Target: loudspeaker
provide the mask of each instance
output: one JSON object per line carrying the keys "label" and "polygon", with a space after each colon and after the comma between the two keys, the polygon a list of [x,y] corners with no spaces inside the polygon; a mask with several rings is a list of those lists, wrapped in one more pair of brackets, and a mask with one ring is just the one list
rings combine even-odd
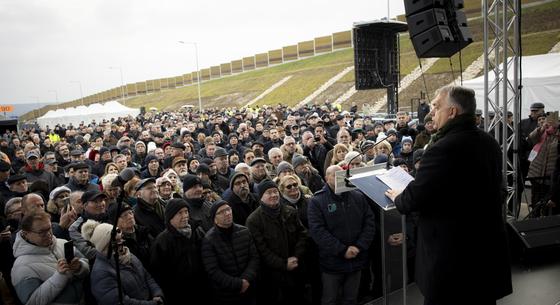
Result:
{"label": "loudspeaker", "polygon": [[528,219],[519,221],[513,220],[507,222],[520,239],[526,248],[531,249],[549,246],[560,246],[560,215],[555,215],[538,218]]}
{"label": "loudspeaker", "polygon": [[360,90],[385,88],[398,82],[398,74],[399,70],[398,63],[398,32],[407,31],[406,24],[398,22],[371,22],[373,23],[356,24],[353,29],[354,58],[355,70],[355,89]]}
{"label": "loudspeaker", "polygon": [[142,115],[146,113],[146,108],[143,106],[141,106],[140,109],[140,114],[142,114]]}
{"label": "loudspeaker", "polygon": [[468,29],[465,13],[459,10],[463,8],[463,0],[443,1],[445,0],[406,0],[405,3],[406,16],[411,40],[418,58],[443,57],[449,57],[465,47],[473,41],[472,37]]}

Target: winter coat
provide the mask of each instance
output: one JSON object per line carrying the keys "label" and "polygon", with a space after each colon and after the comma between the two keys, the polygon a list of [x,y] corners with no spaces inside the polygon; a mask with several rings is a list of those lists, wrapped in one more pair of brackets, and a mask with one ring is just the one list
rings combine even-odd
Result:
{"label": "winter coat", "polygon": [[297,212],[299,219],[305,228],[307,229],[309,228],[308,223],[308,218],[307,214],[308,210],[308,201],[309,199],[305,197],[304,192],[301,188],[300,186],[300,193],[301,195],[299,199],[296,203],[292,203],[289,201],[282,195],[280,200],[282,204],[290,206],[297,210]]}
{"label": "winter coat", "polygon": [[261,259],[261,276],[264,285],[293,285],[295,278],[301,269],[291,271],[287,271],[287,257],[297,256],[300,266],[303,261],[306,250],[307,236],[307,232],[299,220],[296,210],[290,206],[280,204],[280,213],[277,217],[273,217],[265,213],[264,209],[260,206],[251,214],[247,220],[247,226],[251,232]]}
{"label": "winter coat", "polygon": [[[543,142],[539,152],[529,166],[528,178],[535,178],[546,177],[549,179],[537,179],[538,182],[550,185],[553,172],[554,172],[556,161],[559,155],[558,152],[558,129],[551,135],[547,135],[546,140]],[[530,133],[529,138],[533,143],[539,143],[543,134],[543,133],[539,128]]]}
{"label": "winter coat", "polygon": [[[375,224],[374,215],[365,197],[361,192],[354,190],[337,195],[332,190],[327,184],[310,199],[308,207],[309,232],[319,249],[319,257],[321,268],[325,273],[348,273],[360,270],[364,267],[368,259],[367,253],[373,240],[375,231]],[[348,260],[344,256],[348,246],[356,246],[360,251],[357,257]]]}
{"label": "winter coat", "polygon": [[[165,229],[164,218],[163,212],[164,208],[162,202],[158,199],[154,206],[150,206],[150,205],[140,198],[138,198],[137,203],[133,208],[136,223],[147,228],[150,235],[154,238]],[[155,205],[160,205],[161,210],[163,214],[159,215],[156,211]]]}
{"label": "winter coat", "polygon": [[233,218],[234,223],[241,225],[245,225],[246,220],[251,213],[257,208],[259,204],[257,199],[255,195],[249,192],[248,202],[246,203],[241,200],[232,190],[231,192],[225,193],[223,199],[228,202],[232,210]]}
{"label": "winter coat", "polygon": [[[156,305],[157,303],[151,299],[157,296],[163,297],[163,293],[161,289],[149,273],[145,269],[142,264],[135,255],[131,253],[131,260],[129,264],[120,264],[120,277],[122,285],[123,297],[123,305]],[[119,296],[118,297],[117,279],[114,258],[109,259],[104,254],[97,252],[96,259],[91,274],[91,289],[92,293],[99,305],[111,305],[118,304]]]}
{"label": "winter coat", "polygon": [[[501,148],[491,136],[477,128],[473,122],[454,125],[447,133],[425,151],[415,178],[395,200],[396,206],[401,213],[408,214],[417,211],[416,281],[423,295],[434,303],[453,303],[459,295],[467,303],[479,303],[483,300],[490,301],[500,298],[512,292],[511,276],[505,226],[502,213],[503,199]],[[477,214],[475,218],[467,210],[478,206],[483,212]]]}
{"label": "winter coat", "polygon": [[[237,224],[233,224],[231,236],[214,226],[207,232],[203,241],[202,250],[202,258],[204,266],[210,280],[213,290],[214,304],[236,304],[248,297],[246,294],[242,295],[240,292],[242,287],[242,279],[246,279],[254,288],[259,264],[259,256],[250,232],[246,227]],[[249,290],[253,290],[250,286]]]}
{"label": "winter coat", "polygon": [[99,190],[99,186],[89,182],[89,180],[87,184],[83,185],[84,184],[79,184],[76,178],[75,177],[71,177],[69,181],[65,186],[69,188],[72,192],[77,191],[81,191],[83,192],[95,190]]}
{"label": "winter coat", "polygon": [[30,166],[28,165],[27,165],[21,169],[23,170],[25,177],[26,175],[27,182],[31,184],[36,181],[43,181],[47,182],[49,188],[49,192],[53,190],[56,186],[57,187],[54,174],[47,172],[43,169],[43,166],[41,162],[39,165],[39,169],[37,170],[32,170]]}
{"label": "winter coat", "polygon": [[75,274],[62,274],[57,271],[57,260],[64,257],[64,246],[65,240],[53,238],[53,246],[48,248],[35,246],[22,238],[21,231],[17,233],[13,249],[15,260],[11,273],[12,282],[20,301],[24,304],[80,304],[83,293],[83,281],[89,273],[89,266],[87,261],[79,251],[74,247],[75,256],[80,259],[81,269]]}
{"label": "winter coat", "polygon": [[188,238],[169,225],[166,230],[159,234],[155,240],[152,249],[150,269],[154,277],[164,291],[166,304],[184,304],[186,295],[188,298],[188,302],[194,304],[203,304],[208,301],[208,287],[200,253],[200,251],[203,235],[202,231],[193,226],[193,230],[190,238]]}
{"label": "winter coat", "polygon": [[204,232],[207,232],[213,225],[213,221],[210,220],[210,210],[212,206],[211,202],[201,199],[197,200],[184,198],[189,207],[189,217],[190,221],[194,223],[197,227],[201,227]]}

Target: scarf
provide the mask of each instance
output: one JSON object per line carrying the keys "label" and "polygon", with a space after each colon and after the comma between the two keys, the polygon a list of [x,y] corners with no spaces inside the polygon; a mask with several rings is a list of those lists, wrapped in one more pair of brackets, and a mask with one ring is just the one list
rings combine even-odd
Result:
{"label": "scarf", "polygon": [[177,230],[178,232],[186,237],[188,238],[186,239],[190,239],[192,235],[192,229],[190,224],[187,224],[187,227],[180,229]]}
{"label": "scarf", "polygon": [[301,191],[300,191],[297,198],[295,199],[293,199],[287,196],[283,195],[281,196],[290,203],[295,206],[297,203],[301,198]]}
{"label": "scarf", "polygon": [[476,120],[474,116],[472,115],[461,114],[450,120],[441,128],[431,136],[429,143],[427,145],[426,149],[429,149],[432,145],[436,143],[443,138],[452,130],[459,127],[466,127],[475,126]]}
{"label": "scarf", "polygon": [[261,208],[265,214],[273,218],[277,218],[280,215],[281,209],[280,210],[281,205],[279,204],[275,207],[273,208],[268,206],[261,202]]}

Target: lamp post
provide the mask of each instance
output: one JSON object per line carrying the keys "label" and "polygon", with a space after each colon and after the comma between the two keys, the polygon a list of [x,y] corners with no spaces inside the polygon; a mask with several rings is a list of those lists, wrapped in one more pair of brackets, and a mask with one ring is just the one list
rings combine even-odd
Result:
{"label": "lamp post", "polygon": [[201,114],[203,110],[202,108],[201,93],[201,86],[200,88],[201,78],[199,66],[198,51],[197,44],[196,42],[192,42],[178,41],[179,43],[184,44],[190,44],[194,45],[195,51],[196,62],[197,76],[197,80],[198,94],[199,110]]}
{"label": "lamp post", "polygon": [[81,103],[82,107],[84,105],[83,94],[82,85],[81,81],[70,81],[70,83],[78,83],[79,85],[81,97]]}
{"label": "lamp post", "polygon": [[123,76],[122,67],[118,66],[119,67],[114,66],[116,67],[110,66],[109,69],[114,70],[118,69],[120,71],[121,85],[121,93],[123,105],[125,105],[126,106],[124,86],[124,80]]}

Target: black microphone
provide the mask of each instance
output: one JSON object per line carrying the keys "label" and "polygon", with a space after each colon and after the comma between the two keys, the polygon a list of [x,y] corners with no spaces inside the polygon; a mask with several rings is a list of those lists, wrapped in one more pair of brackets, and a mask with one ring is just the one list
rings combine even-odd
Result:
{"label": "black microphone", "polygon": [[381,143],[387,140],[388,136],[376,143],[372,143],[374,142],[368,140],[364,141],[360,147],[360,153],[349,160],[346,171],[345,183],[346,187],[356,187],[348,180],[351,176],[350,171],[350,165],[353,160],[359,156],[361,156],[368,150],[375,147]]}

